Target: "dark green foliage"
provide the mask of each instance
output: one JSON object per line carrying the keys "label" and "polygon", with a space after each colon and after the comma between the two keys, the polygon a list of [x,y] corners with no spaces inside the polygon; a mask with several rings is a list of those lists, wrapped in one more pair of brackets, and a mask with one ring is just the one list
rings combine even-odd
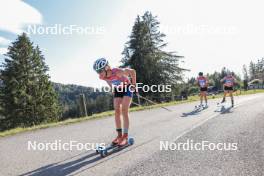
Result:
{"label": "dark green foliage", "polygon": [[58,121],[60,109],[59,107],[56,94],[54,90],[47,74],[48,68],[45,64],[43,55],[41,53],[38,47],[33,46],[26,34],[22,34],[18,39],[9,46],[7,54],[1,70],[1,82],[2,80],[1,89],[1,114],[5,118],[1,120],[1,129],[7,129],[17,127],[25,127],[35,125],[43,122]]}
{"label": "dark green foliage", "polygon": [[255,64],[252,60],[250,63],[249,68],[249,76],[250,80],[259,79],[263,81],[264,81],[264,58],[261,59],[259,59]]}
{"label": "dark green foliage", "polygon": [[[122,60],[123,67],[131,67],[137,71],[137,82],[142,83],[145,85],[161,85],[167,84],[174,85],[182,81],[183,77],[183,73],[184,69],[180,68],[179,64],[179,60],[183,56],[179,56],[172,52],[167,52],[162,49],[168,44],[164,42],[165,35],[159,31],[159,23],[156,16],[155,18],[150,12],[146,12],[143,16],[137,16],[129,40],[126,44],[123,53],[124,56]],[[160,96],[160,93],[154,93],[150,92],[146,94],[149,96]]]}
{"label": "dark green foliage", "polygon": [[259,87],[263,87],[264,83],[264,58],[260,59],[259,58],[257,62],[255,62],[251,61],[248,68],[247,68],[245,64],[243,67],[243,74],[244,78],[243,85],[244,89],[246,90],[251,87],[252,89],[252,85],[254,88]]}
{"label": "dark green foliage", "polygon": [[193,95],[199,93],[199,87],[197,86],[195,87],[193,86],[189,88],[188,91],[188,95]]}
{"label": "dark green foliage", "polygon": [[78,117],[82,116],[80,113],[80,108],[79,99],[81,94],[85,94],[84,95],[86,99],[86,104],[87,114],[90,115],[101,112],[114,109],[113,108],[112,101],[112,95],[113,94],[104,92],[94,91],[94,88],[75,85],[66,85],[57,83],[53,83],[54,88],[57,93],[59,97],[59,101],[61,104],[63,108],[63,113],[62,118],[64,119]]}

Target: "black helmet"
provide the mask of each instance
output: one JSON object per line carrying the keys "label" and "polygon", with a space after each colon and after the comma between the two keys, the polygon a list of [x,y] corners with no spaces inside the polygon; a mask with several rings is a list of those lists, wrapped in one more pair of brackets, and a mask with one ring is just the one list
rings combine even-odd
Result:
{"label": "black helmet", "polygon": [[198,76],[199,74],[199,76],[203,76],[203,72],[199,72]]}

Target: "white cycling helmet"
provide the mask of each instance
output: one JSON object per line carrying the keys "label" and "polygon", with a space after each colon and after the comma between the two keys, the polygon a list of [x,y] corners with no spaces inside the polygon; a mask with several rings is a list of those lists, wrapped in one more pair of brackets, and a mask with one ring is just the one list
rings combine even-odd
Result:
{"label": "white cycling helmet", "polygon": [[100,71],[102,70],[107,66],[109,65],[108,61],[104,58],[100,58],[98,59],[94,62],[93,69],[98,73],[102,72]]}

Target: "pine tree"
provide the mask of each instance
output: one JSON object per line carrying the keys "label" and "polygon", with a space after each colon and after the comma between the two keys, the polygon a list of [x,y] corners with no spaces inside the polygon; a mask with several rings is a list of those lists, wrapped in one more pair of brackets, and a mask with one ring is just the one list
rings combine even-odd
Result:
{"label": "pine tree", "polygon": [[25,127],[47,122],[58,120],[60,109],[58,102],[57,96],[50,81],[47,73],[48,69],[44,61],[44,58],[40,51],[39,47],[34,47],[32,43],[25,33],[21,35],[17,37],[19,38],[9,46],[7,56],[2,66],[1,73],[2,84],[1,89],[1,103],[3,119],[2,128],[7,129],[17,127]]}
{"label": "pine tree", "polygon": [[123,67],[129,66],[137,71],[137,82],[142,83],[145,85],[151,85],[168,84],[172,85],[176,84],[180,81],[182,81],[184,69],[179,67],[179,60],[183,56],[179,56],[172,52],[166,52],[162,49],[168,45],[164,41],[165,34],[161,33],[159,30],[159,23],[156,16],[152,16],[151,12],[147,12],[142,16],[137,16],[130,36],[130,40],[126,44],[123,53],[124,56],[122,60]]}
{"label": "pine tree", "polygon": [[[212,85],[216,87],[217,87],[218,90],[221,90],[222,88],[222,83],[220,81],[223,77],[222,75],[225,73],[222,73],[215,71],[214,73],[210,75],[210,73],[208,77],[209,81],[211,84]],[[221,71],[223,72],[223,70]]]}
{"label": "pine tree", "polygon": [[243,65],[243,69],[242,69],[244,80],[243,79],[243,84],[244,90],[247,90],[248,89],[248,85],[249,79],[248,70],[246,65]]}
{"label": "pine tree", "polygon": [[259,79],[263,81],[264,77],[264,59],[262,58],[263,59],[259,59],[257,62],[256,66],[256,70],[257,74],[256,72],[257,79]]}
{"label": "pine tree", "polygon": [[250,81],[249,80],[248,70],[246,65],[243,65],[243,69],[242,69],[244,80]]}
{"label": "pine tree", "polygon": [[250,80],[252,80],[257,78],[257,75],[256,64],[251,61],[249,66],[249,70]]}
{"label": "pine tree", "polygon": [[264,82],[264,58],[262,58],[260,62],[260,73],[263,84]]}

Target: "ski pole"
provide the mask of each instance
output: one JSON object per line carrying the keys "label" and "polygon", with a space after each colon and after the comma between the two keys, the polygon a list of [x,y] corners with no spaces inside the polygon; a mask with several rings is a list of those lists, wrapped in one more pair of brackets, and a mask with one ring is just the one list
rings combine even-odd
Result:
{"label": "ski pole", "polygon": [[[143,99],[155,105],[158,105],[158,103],[156,103],[138,94],[136,95]],[[162,108],[166,110],[171,112],[171,110],[162,106],[159,106]]]}
{"label": "ski pole", "polygon": [[132,104],[134,104],[141,107],[141,105],[132,101]]}

